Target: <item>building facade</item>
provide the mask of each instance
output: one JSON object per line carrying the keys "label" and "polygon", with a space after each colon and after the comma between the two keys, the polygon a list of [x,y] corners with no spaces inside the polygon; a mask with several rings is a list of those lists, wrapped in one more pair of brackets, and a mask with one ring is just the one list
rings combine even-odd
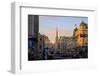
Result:
{"label": "building facade", "polygon": [[39,27],[38,29],[39,25],[39,16],[37,15],[28,15],[28,60],[32,60],[37,58],[38,42],[38,35]]}
{"label": "building facade", "polygon": [[41,58],[43,57],[43,52],[46,50],[49,54],[50,49],[52,46],[52,45],[49,39],[46,35],[43,35],[39,34],[38,37],[38,57]]}
{"label": "building facade", "polygon": [[67,37],[65,36],[60,36],[59,41],[58,39],[59,44],[58,42],[58,48],[60,52],[61,53],[65,52],[67,49]]}
{"label": "building facade", "polygon": [[88,42],[88,28],[87,24],[82,21],[79,26],[79,28],[75,27],[77,28],[74,29],[73,36],[76,41],[79,47],[80,46],[87,46]]}

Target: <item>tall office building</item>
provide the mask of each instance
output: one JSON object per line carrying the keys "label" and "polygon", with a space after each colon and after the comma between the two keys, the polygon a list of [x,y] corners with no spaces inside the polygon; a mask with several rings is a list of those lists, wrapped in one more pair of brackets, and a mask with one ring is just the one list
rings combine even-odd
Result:
{"label": "tall office building", "polygon": [[37,15],[28,15],[28,54],[29,58],[28,56],[29,60],[37,58],[38,44],[38,38],[39,24],[39,16]]}

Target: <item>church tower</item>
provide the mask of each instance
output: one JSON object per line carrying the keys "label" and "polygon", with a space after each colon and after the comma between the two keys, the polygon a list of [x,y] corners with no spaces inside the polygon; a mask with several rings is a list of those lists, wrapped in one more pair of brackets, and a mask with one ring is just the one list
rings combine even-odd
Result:
{"label": "church tower", "polygon": [[56,28],[56,32],[55,43],[55,50],[59,49],[58,48],[58,27]]}
{"label": "church tower", "polygon": [[58,26],[56,29],[56,44],[58,44]]}

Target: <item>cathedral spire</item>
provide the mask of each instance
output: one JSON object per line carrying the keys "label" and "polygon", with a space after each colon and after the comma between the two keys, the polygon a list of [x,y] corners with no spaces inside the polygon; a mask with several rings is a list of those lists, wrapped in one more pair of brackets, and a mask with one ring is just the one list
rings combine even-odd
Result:
{"label": "cathedral spire", "polygon": [[58,39],[58,26],[56,29],[56,36]]}
{"label": "cathedral spire", "polygon": [[56,32],[55,43],[55,47],[57,51],[58,45],[58,27],[56,27]]}
{"label": "cathedral spire", "polygon": [[58,27],[56,27],[56,43],[58,43]]}

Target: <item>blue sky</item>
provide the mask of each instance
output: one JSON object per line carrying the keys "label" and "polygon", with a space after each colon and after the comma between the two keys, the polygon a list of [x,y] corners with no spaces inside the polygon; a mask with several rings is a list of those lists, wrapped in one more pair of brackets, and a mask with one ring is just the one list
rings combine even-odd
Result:
{"label": "blue sky", "polygon": [[[41,34],[45,34],[46,35],[50,38],[50,35],[49,35],[51,31],[53,35],[54,33],[54,37],[55,39],[55,33],[57,26],[58,28],[58,30],[60,34],[58,35],[61,36],[62,35],[71,36],[73,32],[75,25],[76,23],[77,27],[78,27],[81,22],[83,21],[88,24],[88,18],[86,17],[79,17],[65,16],[39,16],[39,31]],[[54,39],[50,39],[51,40],[55,41],[54,40]]]}

